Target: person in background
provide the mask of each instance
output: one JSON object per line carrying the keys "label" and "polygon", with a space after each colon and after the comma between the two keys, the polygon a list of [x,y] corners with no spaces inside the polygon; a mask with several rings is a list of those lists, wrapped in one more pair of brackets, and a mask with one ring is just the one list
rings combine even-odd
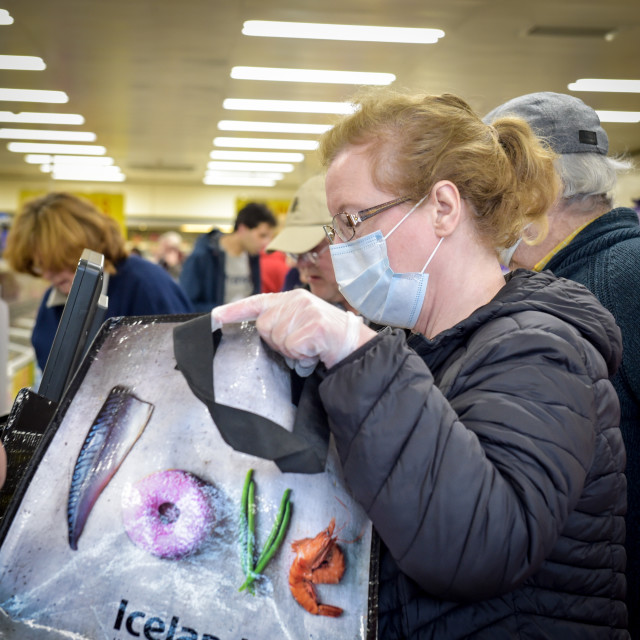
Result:
{"label": "person in background", "polygon": [[353,100],[357,109],[322,136],[320,149],[326,172],[327,203],[334,220],[326,227],[335,274],[343,295],[360,314],[388,327],[376,334],[356,316],[300,289],[278,294],[260,295],[214,309],[212,317],[222,324],[254,319],[262,339],[288,359],[308,368],[318,361],[318,391],[339,454],[346,483],[381,537],[378,634],[386,640],[417,639],[576,638],[628,639],[624,568],[625,454],[620,430],[618,400],[609,378],[621,362],[621,336],[612,316],[584,286],[551,274],[519,270],[504,277],[494,247],[508,244],[526,225],[544,218],[559,189],[551,152],[542,145],[525,122],[508,117],[485,125],[464,100],[452,95],[415,95],[387,90],[368,92]]}
{"label": "person in background", "polygon": [[238,212],[232,233],[224,234],[219,229],[215,229],[197,239],[192,252],[184,262],[179,281],[197,311],[208,311],[221,304],[239,299],[260,292],[261,288],[259,255],[272,238],[277,222],[274,215],[267,206],[259,203],[249,203]]}
{"label": "person in background", "polygon": [[[503,260],[508,267],[547,270],[585,285],[613,315],[622,333],[623,348],[622,363],[612,380],[620,401],[621,413],[620,425],[627,452],[628,511],[626,516],[627,586],[627,601],[629,612],[629,629],[633,638],[640,638],[640,333],[638,322],[640,315],[640,230],[637,213],[631,208],[613,206],[613,194],[619,173],[632,167],[630,162],[608,156],[608,138],[596,112],[577,97],[549,92],[540,92],[514,98],[490,112],[484,119],[488,122],[510,115],[525,119],[537,134],[557,153],[556,168],[562,183],[562,193],[548,211],[548,234],[542,243],[529,244],[525,235],[525,241],[512,245]],[[537,227],[533,226],[527,231],[535,233]]]}
{"label": "person in background", "polygon": [[186,295],[161,267],[139,256],[127,253],[124,238],[117,222],[100,211],[89,201],[69,193],[53,192],[43,197],[27,202],[13,221],[8,237],[4,257],[14,271],[42,277],[53,285],[46,291],[37,313],[32,338],[38,365],[43,371],[69,293],[80,257],[85,247],[104,255],[105,276],[108,280],[107,290],[108,306],[105,317],[191,313],[193,309]]}
{"label": "person in background", "polygon": [[177,231],[167,231],[159,236],[157,243],[154,249],[154,260],[170,274],[174,280],[178,281],[180,273],[185,257],[182,247],[182,237]]}
{"label": "person in background", "polygon": [[313,294],[344,309],[354,311],[353,307],[348,303],[340,292],[335,276],[329,250],[329,242],[322,227],[332,221],[327,205],[324,175],[315,175],[302,184],[293,198],[282,230],[267,247],[267,251],[278,250],[287,253],[298,272],[298,286],[305,284]]}
{"label": "person in background", "polygon": [[286,255],[279,251],[274,251],[268,252],[263,250],[260,254],[261,292],[264,293],[273,293],[281,291],[287,274],[290,269]]}

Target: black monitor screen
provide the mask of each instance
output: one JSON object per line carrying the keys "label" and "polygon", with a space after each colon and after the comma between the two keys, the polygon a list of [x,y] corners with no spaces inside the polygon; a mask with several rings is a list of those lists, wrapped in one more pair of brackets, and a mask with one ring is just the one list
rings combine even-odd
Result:
{"label": "black monitor screen", "polygon": [[79,363],[84,352],[97,328],[95,320],[96,314],[106,309],[100,307],[100,297],[102,292],[104,255],[85,248],[79,261],[73,281],[43,374],[38,393],[54,402],[59,402]]}

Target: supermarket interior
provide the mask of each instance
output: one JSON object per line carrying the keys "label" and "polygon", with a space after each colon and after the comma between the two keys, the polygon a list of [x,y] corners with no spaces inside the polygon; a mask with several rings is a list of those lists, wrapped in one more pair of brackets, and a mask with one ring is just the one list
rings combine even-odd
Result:
{"label": "supermarket interior", "polygon": [[640,639],[640,334],[640,0],[0,0],[0,640],[228,640],[307,639],[410,640]]}

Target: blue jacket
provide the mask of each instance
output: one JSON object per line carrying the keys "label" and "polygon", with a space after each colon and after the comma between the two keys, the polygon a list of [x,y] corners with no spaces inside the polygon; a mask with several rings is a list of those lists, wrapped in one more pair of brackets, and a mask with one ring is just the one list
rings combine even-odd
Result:
{"label": "blue jacket", "polygon": [[[219,240],[223,234],[217,228],[201,236],[197,239],[192,252],[184,262],[180,276],[180,284],[191,301],[195,310],[207,312],[224,302],[226,273],[225,272],[225,252],[219,246]],[[258,255],[249,255],[249,261],[253,286],[253,294],[260,293],[261,288],[260,279],[260,264]]]}
{"label": "blue jacket", "polygon": [[370,517],[381,539],[379,606],[379,636],[381,640],[539,640],[628,640],[624,568],[625,452],[619,427],[619,402],[609,378],[619,366],[622,344],[612,316],[585,287],[549,273],[515,270],[495,298],[456,325],[430,339],[388,328],[328,371],[319,388],[349,488]]}
{"label": "blue jacket", "polygon": [[[191,304],[184,292],[163,268],[133,254],[116,265],[117,272],[109,277],[107,293],[108,297],[108,307],[105,318],[124,316],[179,314],[194,312]],[[47,307],[46,302],[53,288],[49,288],[45,293],[38,311],[32,337],[32,341],[40,370],[44,369],[65,305]]]}
{"label": "blue jacket", "polygon": [[627,208],[616,208],[595,220],[583,230],[562,250],[551,259],[546,268],[557,275],[576,281],[586,286],[612,314],[621,330],[623,345],[622,363],[612,381],[620,400],[621,416],[620,426],[627,452],[628,509],[626,519],[627,541],[627,600],[630,620],[629,629],[633,638],[640,638],[640,228],[637,212]]}

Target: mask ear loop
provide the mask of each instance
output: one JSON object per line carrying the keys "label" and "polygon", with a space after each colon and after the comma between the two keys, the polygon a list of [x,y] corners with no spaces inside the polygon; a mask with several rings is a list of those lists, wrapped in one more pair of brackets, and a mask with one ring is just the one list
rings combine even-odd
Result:
{"label": "mask ear loop", "polygon": [[430,194],[426,194],[426,195],[422,197],[398,223],[384,236],[384,241],[405,221],[408,216],[416,210],[429,195]]}
{"label": "mask ear loop", "polygon": [[443,235],[430,256],[427,261],[420,273],[423,274],[425,271],[427,267],[435,255],[441,244],[444,239]]}

